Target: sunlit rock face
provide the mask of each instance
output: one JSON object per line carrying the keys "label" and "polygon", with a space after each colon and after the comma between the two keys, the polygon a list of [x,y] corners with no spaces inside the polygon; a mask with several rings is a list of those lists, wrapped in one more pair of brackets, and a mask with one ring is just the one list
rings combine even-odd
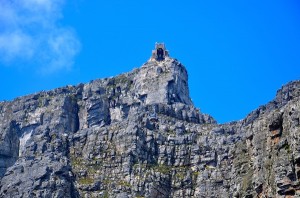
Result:
{"label": "sunlit rock face", "polygon": [[300,157],[300,125],[299,116],[300,104],[299,100],[300,82],[296,81],[288,84],[279,90],[274,100],[252,112],[244,120],[218,125],[211,116],[202,113],[194,107],[189,96],[187,71],[180,62],[167,56],[160,56],[159,61],[152,58],[139,68],[127,73],[111,78],[95,80],[89,83],[65,87],[21,97],[9,102],[0,102],[0,197],[154,197],[299,197]]}
{"label": "sunlit rock face", "polygon": [[150,61],[144,64],[140,70],[139,70],[134,78],[134,89],[136,92],[137,96],[141,98],[145,104],[153,104],[157,103],[170,104],[177,103],[177,102],[189,105],[193,105],[189,96],[188,83],[188,77],[187,72],[184,66],[176,60],[168,58],[165,59],[167,60],[159,62],[155,61]]}

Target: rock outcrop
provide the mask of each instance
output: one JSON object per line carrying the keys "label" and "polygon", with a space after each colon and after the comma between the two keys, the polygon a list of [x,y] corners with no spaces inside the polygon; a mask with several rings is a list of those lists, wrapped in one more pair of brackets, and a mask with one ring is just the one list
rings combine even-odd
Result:
{"label": "rock outcrop", "polygon": [[300,111],[300,81],[291,82],[279,90],[274,100],[252,112],[244,120],[218,125],[211,116],[201,113],[199,109],[195,108],[189,96],[187,71],[182,64],[175,59],[167,57],[162,61],[150,60],[140,68],[113,78],[97,80],[75,86],[70,86],[17,98],[13,101],[0,103],[0,197],[154,197],[300,197],[300,125],[299,121]]}

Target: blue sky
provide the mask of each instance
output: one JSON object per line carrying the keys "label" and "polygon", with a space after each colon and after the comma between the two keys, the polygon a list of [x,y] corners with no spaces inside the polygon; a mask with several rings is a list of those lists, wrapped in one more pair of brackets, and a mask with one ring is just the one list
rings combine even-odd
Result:
{"label": "blue sky", "polygon": [[147,61],[156,42],[164,42],[169,50],[172,57],[176,58],[186,66],[189,76],[190,94],[194,103],[202,112],[210,114],[221,123],[241,119],[260,105],[264,104],[273,99],[278,89],[289,81],[300,79],[300,3],[296,0],[264,0],[243,1],[237,0],[222,1],[212,0],[208,1],[190,0],[183,1],[175,0],[129,1],[113,0],[109,1],[83,0],[74,1],[60,0],[2,0],[0,6],[0,100],[10,100],[16,97],[44,90],[48,90],[65,85],[74,85],[94,79],[113,76],[140,66]]}

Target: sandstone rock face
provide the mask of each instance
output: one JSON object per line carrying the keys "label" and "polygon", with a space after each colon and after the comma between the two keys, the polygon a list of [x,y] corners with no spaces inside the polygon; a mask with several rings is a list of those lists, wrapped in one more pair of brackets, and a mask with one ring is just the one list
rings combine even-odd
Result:
{"label": "sandstone rock face", "polygon": [[0,102],[0,197],[142,197],[300,197],[300,125],[299,121],[300,111],[300,80],[290,83],[279,90],[274,100],[252,112],[243,120],[220,125],[210,116],[202,113],[194,107],[189,96],[187,71],[181,63],[174,59],[167,57],[163,62],[149,61],[140,68],[113,78],[102,79],[75,86],[69,86],[18,98],[10,102]]}

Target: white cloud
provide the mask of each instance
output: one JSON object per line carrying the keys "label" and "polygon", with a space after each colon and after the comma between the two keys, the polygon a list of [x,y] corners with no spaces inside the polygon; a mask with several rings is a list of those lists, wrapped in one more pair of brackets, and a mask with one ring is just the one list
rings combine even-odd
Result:
{"label": "white cloud", "polygon": [[0,55],[2,56],[3,60],[4,61],[8,62],[15,58],[20,58],[27,59],[27,60],[31,58],[34,52],[33,49],[34,49],[33,44],[34,44],[31,37],[21,32],[12,32],[0,35]]}
{"label": "white cloud", "polygon": [[74,58],[80,50],[80,42],[72,28],[59,25],[58,21],[62,18],[62,8],[64,4],[64,0],[2,0],[0,6],[0,59],[3,63],[10,64],[16,61],[24,61],[27,63],[38,68],[38,70],[44,73],[54,72],[59,70],[70,69],[74,62]]}

